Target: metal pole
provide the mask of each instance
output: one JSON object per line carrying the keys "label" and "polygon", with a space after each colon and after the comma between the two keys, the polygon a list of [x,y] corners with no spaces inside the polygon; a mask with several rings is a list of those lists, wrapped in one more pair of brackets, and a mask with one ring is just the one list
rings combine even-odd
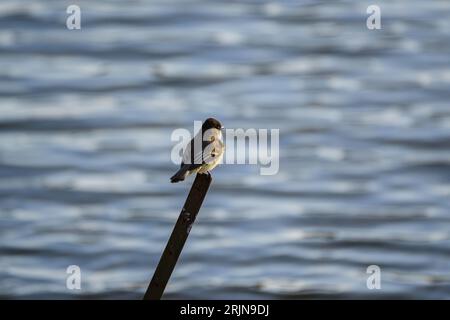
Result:
{"label": "metal pole", "polygon": [[188,196],[170,237],[161,257],[147,290],[143,298],[145,300],[160,300],[167,284],[174,269],[180,254],[205,197],[212,180],[211,176],[206,174],[197,174],[196,178],[192,186]]}

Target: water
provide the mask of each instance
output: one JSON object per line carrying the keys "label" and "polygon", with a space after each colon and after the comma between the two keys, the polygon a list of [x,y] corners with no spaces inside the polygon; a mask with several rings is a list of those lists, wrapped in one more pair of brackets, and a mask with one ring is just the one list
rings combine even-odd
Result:
{"label": "water", "polygon": [[[0,298],[142,298],[192,181],[172,186],[168,179],[178,167],[170,162],[172,129],[183,127],[192,130],[193,121],[215,116],[229,128],[280,128],[280,172],[273,176],[260,176],[258,166],[223,165],[214,171],[214,181],[166,291],[166,298],[290,298],[450,298],[450,6],[447,1],[376,1],[382,12],[382,30],[368,31],[366,23],[368,1],[99,1],[78,1],[82,11],[82,31],[68,31],[65,26],[66,10],[71,1],[2,1],[0,9]],[[82,270],[82,291],[66,290],[66,267],[77,264]],[[373,264],[381,266],[381,290],[368,290],[366,267]]]}

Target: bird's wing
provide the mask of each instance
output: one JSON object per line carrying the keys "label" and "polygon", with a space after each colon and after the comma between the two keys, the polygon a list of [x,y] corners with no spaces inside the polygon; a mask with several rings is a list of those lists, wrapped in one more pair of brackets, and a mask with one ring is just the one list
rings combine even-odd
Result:
{"label": "bird's wing", "polygon": [[205,163],[204,159],[203,158],[203,150],[212,142],[206,141],[202,141],[202,146],[200,150],[194,150],[194,139],[192,139],[186,147],[183,155],[182,160],[181,166],[186,165],[184,164],[189,164],[190,166],[189,170],[192,170],[199,167],[200,166]]}
{"label": "bird's wing", "polygon": [[206,163],[211,163],[215,161],[219,157],[223,154],[224,150],[224,146],[223,142],[219,139],[209,142],[211,141],[202,141],[202,149],[194,153],[193,140],[188,144],[184,153],[182,162],[181,166],[188,164],[190,165],[189,170],[192,170]]}

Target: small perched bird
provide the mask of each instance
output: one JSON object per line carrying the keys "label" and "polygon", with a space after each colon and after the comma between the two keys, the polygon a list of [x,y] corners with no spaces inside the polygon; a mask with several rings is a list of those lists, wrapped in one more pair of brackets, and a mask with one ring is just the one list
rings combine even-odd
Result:
{"label": "small perched bird", "polygon": [[[182,181],[188,176],[193,173],[206,174],[210,174],[210,171],[217,166],[223,157],[224,149],[224,145],[222,139],[222,131],[223,127],[219,121],[213,118],[209,118],[204,121],[201,129],[198,133],[189,143],[186,147],[183,155],[180,168],[170,179],[172,183]],[[197,144],[199,150],[194,150]]]}

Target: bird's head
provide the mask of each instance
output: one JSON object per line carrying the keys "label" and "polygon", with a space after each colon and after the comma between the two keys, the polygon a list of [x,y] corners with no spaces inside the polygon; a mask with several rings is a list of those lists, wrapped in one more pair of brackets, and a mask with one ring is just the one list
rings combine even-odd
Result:
{"label": "bird's head", "polygon": [[222,124],[217,120],[213,118],[209,118],[205,120],[202,126],[202,130],[203,132],[208,130],[211,129],[215,129],[219,130],[223,129]]}

